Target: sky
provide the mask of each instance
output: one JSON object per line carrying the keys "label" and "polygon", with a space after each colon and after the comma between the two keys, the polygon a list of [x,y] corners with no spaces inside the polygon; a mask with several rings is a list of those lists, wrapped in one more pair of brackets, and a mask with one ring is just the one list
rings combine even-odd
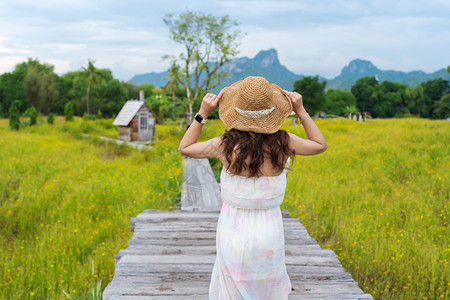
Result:
{"label": "sky", "polygon": [[87,65],[88,59],[95,60],[95,67],[111,69],[116,78],[127,81],[137,74],[168,70],[168,62],[162,59],[162,55],[181,53],[183,48],[169,39],[169,30],[162,20],[167,13],[179,14],[187,10],[204,12],[219,16],[228,15],[239,23],[238,29],[245,34],[240,41],[238,57],[246,56],[252,58],[261,50],[276,48],[281,63],[296,74],[311,75],[320,75],[330,79],[338,75],[343,67],[356,58],[369,60],[382,70],[397,70],[406,72],[417,70],[432,72],[450,65],[450,0],[388,0],[300,0],[224,1],[210,0],[206,1],[192,0],[187,1],[161,0],[64,0],[0,0],[0,74],[12,71],[16,65],[30,57],[55,65],[55,72],[59,74],[78,70]]}

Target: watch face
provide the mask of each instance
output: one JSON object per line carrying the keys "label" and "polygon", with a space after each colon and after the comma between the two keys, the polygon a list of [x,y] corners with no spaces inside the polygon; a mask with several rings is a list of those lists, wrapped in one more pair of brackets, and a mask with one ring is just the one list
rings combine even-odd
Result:
{"label": "watch face", "polygon": [[206,121],[197,113],[194,118],[196,118],[194,119],[200,123],[203,123],[203,125]]}

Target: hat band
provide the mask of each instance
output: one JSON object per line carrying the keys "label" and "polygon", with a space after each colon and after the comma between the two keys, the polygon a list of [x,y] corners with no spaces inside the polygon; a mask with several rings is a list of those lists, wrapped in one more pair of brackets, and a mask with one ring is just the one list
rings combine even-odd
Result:
{"label": "hat band", "polygon": [[239,109],[240,108],[236,107],[236,111],[243,116],[250,118],[262,118],[266,116],[271,113],[274,109],[276,107],[274,107],[267,109],[255,111],[251,111]]}

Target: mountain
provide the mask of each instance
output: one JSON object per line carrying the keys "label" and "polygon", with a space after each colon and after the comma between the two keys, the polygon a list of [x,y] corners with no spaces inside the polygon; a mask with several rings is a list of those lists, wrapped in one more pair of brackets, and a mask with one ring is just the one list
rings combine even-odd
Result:
{"label": "mountain", "polygon": [[274,49],[268,49],[270,50],[261,51],[252,59],[245,57],[235,59],[223,66],[223,70],[231,75],[223,80],[221,85],[216,89],[220,89],[223,87],[228,86],[235,82],[243,79],[249,76],[261,76],[267,79],[270,83],[274,83],[285,89],[292,89],[293,83],[296,80],[302,79],[304,75],[298,75],[289,70],[279,62],[277,51]]}
{"label": "mountain", "polygon": [[[292,89],[293,82],[304,77],[301,75],[297,75],[280,64],[277,52],[274,48],[269,50],[261,51],[253,58],[243,57],[234,59],[223,66],[223,70],[232,75],[225,78],[220,86],[215,89],[218,90],[235,82],[243,79],[249,76],[261,76],[266,78],[270,83],[274,83],[285,89]],[[167,80],[163,80],[163,77],[168,77],[168,71],[157,73],[154,72],[140,75],[136,75],[128,81],[136,85],[147,83],[151,83],[158,87],[161,87],[165,85]]]}
{"label": "mountain", "polygon": [[[285,89],[291,90],[293,87],[293,82],[303,78],[304,76],[293,73],[280,63],[276,49],[262,50],[253,58],[243,57],[234,59],[223,66],[223,70],[232,75],[223,80],[221,85],[214,90],[215,93],[222,88],[231,84],[248,76],[264,76],[270,83],[274,83]],[[353,84],[360,78],[367,76],[376,77],[381,82],[385,80],[403,83],[412,86],[433,79],[442,78],[450,81],[450,74],[444,68],[432,73],[427,73],[420,71],[405,72],[390,70],[380,70],[369,61],[359,59],[355,59],[342,69],[340,74],[336,77],[329,80],[319,76],[320,81],[327,80],[327,89],[331,88],[336,89],[350,89]],[[156,86],[161,87],[165,85],[167,80],[163,80],[164,77],[168,77],[168,71],[158,73],[154,72],[140,75],[135,75],[129,82],[137,85],[145,83],[151,83]]]}
{"label": "mountain", "polygon": [[446,80],[450,80],[450,74],[444,68],[433,73],[428,74],[422,71],[417,71],[405,72],[389,70],[380,70],[369,61],[358,59],[350,61],[349,65],[344,67],[339,75],[333,79],[327,81],[327,88],[342,89],[348,89],[360,78],[367,76],[378,78],[378,82],[387,81],[399,82],[411,86],[415,86],[423,82],[434,79],[441,78]]}
{"label": "mountain", "polygon": [[167,81],[167,79],[165,80],[162,78],[169,77],[169,75],[168,71],[158,73],[154,72],[144,74],[136,75],[128,81],[134,84],[134,85],[138,85],[142,84],[151,83],[155,86],[158,87],[164,87]]}

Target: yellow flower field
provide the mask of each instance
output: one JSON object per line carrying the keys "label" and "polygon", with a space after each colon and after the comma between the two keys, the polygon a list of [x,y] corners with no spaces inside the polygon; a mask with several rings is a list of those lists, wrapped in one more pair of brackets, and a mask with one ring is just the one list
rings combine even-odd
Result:
{"label": "yellow flower field", "polygon": [[[114,274],[114,259],[119,250],[126,247],[130,236],[130,219],[145,209],[171,209],[179,196],[182,179],[182,169],[181,158],[175,145],[179,139],[164,134],[161,129],[153,149],[147,153],[93,141],[79,139],[72,134],[82,121],[78,119],[69,129],[60,124],[61,119],[57,119],[54,126],[43,125],[14,132],[9,131],[7,120],[1,120],[0,127],[0,245],[0,299],[64,299],[79,296],[87,297],[92,292],[98,296]],[[89,121],[91,128],[96,123]]]}
{"label": "yellow flower field", "polygon": [[[53,126],[42,124],[15,132],[9,131],[8,120],[0,119],[0,246],[2,253],[0,260],[0,298],[41,299],[96,299],[114,274],[114,258],[119,250],[125,248],[130,237],[130,219],[145,209],[173,209],[177,204],[182,182],[182,163],[177,148],[183,133],[176,124],[157,126],[153,148],[148,151],[138,151],[106,143],[94,138],[82,138],[81,133],[115,137],[117,132],[110,120],[84,121],[78,118],[71,124],[57,117]],[[419,119],[374,119],[363,123],[339,119],[316,121],[328,143],[328,151],[317,156],[296,158],[288,176],[288,186],[283,207],[299,218],[314,238],[325,248],[331,248],[337,253],[345,269],[350,272],[363,290],[378,299],[449,299],[450,276],[449,272],[450,238],[448,221],[450,185],[449,174],[450,122]],[[201,136],[203,140],[223,133],[224,128],[220,121],[210,120],[205,126]],[[284,128],[306,138],[303,127],[293,127],[287,119]]]}

